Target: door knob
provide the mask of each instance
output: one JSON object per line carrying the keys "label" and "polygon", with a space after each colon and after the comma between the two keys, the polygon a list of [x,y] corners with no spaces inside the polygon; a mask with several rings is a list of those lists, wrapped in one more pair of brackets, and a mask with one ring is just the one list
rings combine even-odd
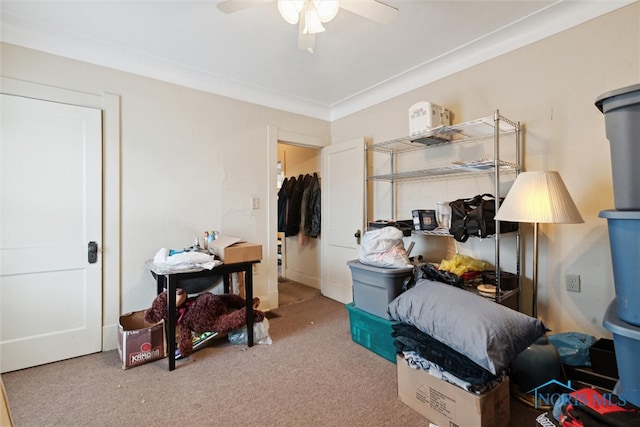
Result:
{"label": "door knob", "polygon": [[98,246],[96,242],[91,240],[88,244],[88,262],[92,264],[97,262],[97,258]]}
{"label": "door knob", "polygon": [[360,244],[361,238],[361,230],[358,229],[354,235],[354,236],[357,240],[357,244]]}

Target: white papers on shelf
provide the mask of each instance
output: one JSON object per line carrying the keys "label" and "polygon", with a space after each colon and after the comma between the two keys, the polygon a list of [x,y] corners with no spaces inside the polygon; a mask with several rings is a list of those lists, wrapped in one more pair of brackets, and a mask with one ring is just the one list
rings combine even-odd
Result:
{"label": "white papers on shelf", "polygon": [[452,163],[462,168],[464,168],[481,171],[489,170],[493,169],[494,165],[494,160],[479,160],[477,161],[463,162],[457,161]]}

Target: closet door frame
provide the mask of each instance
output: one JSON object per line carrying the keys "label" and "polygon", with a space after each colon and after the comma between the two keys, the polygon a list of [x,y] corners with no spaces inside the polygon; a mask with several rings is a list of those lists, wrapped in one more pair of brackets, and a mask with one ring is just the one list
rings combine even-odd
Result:
{"label": "closet door frame", "polygon": [[278,210],[277,207],[277,161],[278,143],[284,143],[304,147],[320,149],[330,145],[330,141],[329,137],[321,137],[301,134],[280,129],[275,126],[268,126],[267,130],[269,147],[268,152],[268,167],[269,175],[267,181],[269,198],[268,199],[269,218],[268,219],[268,237],[265,261],[267,265],[263,266],[267,273],[267,299],[269,300],[264,302],[264,310],[273,309],[278,307],[278,283],[277,252],[278,248],[277,235]]}

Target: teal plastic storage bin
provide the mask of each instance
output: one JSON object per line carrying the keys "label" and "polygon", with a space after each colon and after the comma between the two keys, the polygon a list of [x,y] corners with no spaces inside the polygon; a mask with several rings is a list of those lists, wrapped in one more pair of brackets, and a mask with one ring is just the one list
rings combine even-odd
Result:
{"label": "teal plastic storage bin", "polygon": [[604,114],[605,122],[606,136],[610,143],[611,161],[614,191],[615,207],[619,210],[640,210],[640,170],[638,166],[640,162],[640,83],[608,92],[601,95],[596,99],[595,106]]}
{"label": "teal plastic storage bin", "polygon": [[623,321],[640,327],[640,282],[638,278],[638,263],[640,259],[640,211],[625,211],[607,210],[600,212],[599,217],[607,219],[608,226],[616,296],[619,316]]}
{"label": "teal plastic storage bin", "polygon": [[351,334],[353,341],[395,364],[396,362],[396,352],[394,344],[394,339],[391,335],[393,331],[392,325],[399,322],[384,319],[366,312],[358,308],[352,303],[345,305],[349,313]]}
{"label": "teal plastic storage bin", "polygon": [[637,358],[640,353],[640,327],[634,326],[624,322],[619,318],[618,314],[617,305],[614,299],[607,308],[603,321],[603,326],[613,333],[613,337],[617,364],[620,381],[616,389],[618,396],[635,405],[640,407],[640,365]]}

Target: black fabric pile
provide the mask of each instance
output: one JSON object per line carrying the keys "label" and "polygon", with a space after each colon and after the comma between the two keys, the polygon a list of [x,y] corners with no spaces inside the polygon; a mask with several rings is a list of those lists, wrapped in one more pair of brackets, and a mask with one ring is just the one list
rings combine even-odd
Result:
{"label": "black fabric pile", "polygon": [[411,325],[402,322],[397,324],[392,325],[393,331],[391,336],[395,338],[394,344],[398,353],[405,351],[414,351],[422,357],[439,366],[443,369],[462,380],[466,381],[473,385],[482,385],[498,378],[497,377],[471,360],[466,356],[452,349],[448,346],[428,335]]}
{"label": "black fabric pile", "polygon": [[428,279],[434,281],[436,281],[461,288],[464,286],[464,279],[458,275],[445,271],[440,270],[428,263],[416,265],[411,276],[409,276],[403,280],[403,292],[413,287],[420,279]]}

